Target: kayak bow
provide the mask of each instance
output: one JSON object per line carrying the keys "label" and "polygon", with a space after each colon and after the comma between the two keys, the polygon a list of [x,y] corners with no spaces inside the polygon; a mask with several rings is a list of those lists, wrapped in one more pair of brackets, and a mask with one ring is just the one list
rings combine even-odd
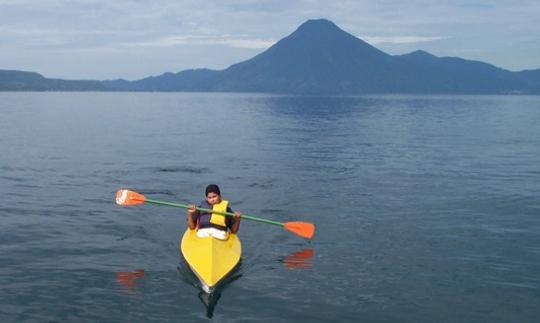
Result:
{"label": "kayak bow", "polygon": [[228,240],[221,240],[211,237],[207,237],[201,238],[197,236],[197,230],[193,230],[187,229],[182,238],[180,248],[183,255],[190,268],[200,281],[205,292],[211,293],[219,282],[233,270],[239,262],[241,255],[241,243],[236,234],[229,234]]}

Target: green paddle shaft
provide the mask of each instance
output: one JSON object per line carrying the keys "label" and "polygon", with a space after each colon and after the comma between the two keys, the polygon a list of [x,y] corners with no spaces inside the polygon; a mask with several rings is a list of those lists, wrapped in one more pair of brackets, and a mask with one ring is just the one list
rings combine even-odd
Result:
{"label": "green paddle shaft", "polygon": [[[242,214],[240,218],[251,220],[257,222],[270,224],[284,227],[284,224],[280,222],[260,218],[253,216]],[[155,204],[175,207],[188,209],[190,205],[169,202],[161,201],[150,199],[145,199],[145,202]],[[234,216],[234,213],[226,212],[215,211],[211,209],[202,208],[200,207],[196,207],[196,211],[197,210],[210,213],[214,213],[227,216]]]}

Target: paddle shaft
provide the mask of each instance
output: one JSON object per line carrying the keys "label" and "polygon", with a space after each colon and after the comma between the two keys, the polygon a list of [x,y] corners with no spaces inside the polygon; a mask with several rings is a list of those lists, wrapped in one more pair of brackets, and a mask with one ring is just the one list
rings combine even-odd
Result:
{"label": "paddle shaft", "polygon": [[[191,206],[185,204],[175,203],[155,200],[146,198],[145,201],[147,203],[162,205],[181,208],[187,209]],[[268,220],[249,215],[243,214],[242,213],[241,218],[251,220],[257,222],[270,224],[279,226],[283,227],[284,225],[283,223],[276,221]],[[216,211],[209,209],[199,207],[195,207],[196,210],[210,213],[214,213],[226,216],[234,216],[234,213],[228,212],[224,212]]]}

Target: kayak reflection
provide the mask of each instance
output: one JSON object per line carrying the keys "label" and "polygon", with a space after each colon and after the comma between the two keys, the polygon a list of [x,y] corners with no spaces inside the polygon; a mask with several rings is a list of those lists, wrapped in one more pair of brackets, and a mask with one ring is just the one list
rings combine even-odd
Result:
{"label": "kayak reflection", "polygon": [[207,318],[212,318],[213,316],[214,310],[217,303],[221,296],[221,291],[217,290],[215,290],[215,291],[209,294],[203,291],[199,291],[198,297],[204,305],[206,309],[206,314]]}
{"label": "kayak reflection", "polygon": [[205,307],[206,311],[206,315],[209,319],[213,317],[214,311],[219,299],[221,298],[222,292],[230,286],[232,282],[238,279],[242,276],[241,270],[242,262],[241,260],[233,271],[227,275],[209,294],[204,290],[202,284],[193,272],[189,269],[189,265],[185,261],[179,266],[177,268],[180,278],[185,282],[194,287],[198,290],[198,297]]}
{"label": "kayak reflection", "polygon": [[294,252],[284,257],[284,263],[287,269],[312,269],[312,258],[314,254],[314,250],[311,248],[306,248],[301,250]]}
{"label": "kayak reflection", "polygon": [[219,286],[210,293],[206,293],[205,291],[200,291],[198,295],[199,298],[205,307],[206,309],[206,315],[208,319],[213,317],[214,310],[220,298],[222,293],[227,287],[231,285],[231,281],[232,282],[240,278],[243,275],[237,272],[235,275],[231,275],[221,282]]}

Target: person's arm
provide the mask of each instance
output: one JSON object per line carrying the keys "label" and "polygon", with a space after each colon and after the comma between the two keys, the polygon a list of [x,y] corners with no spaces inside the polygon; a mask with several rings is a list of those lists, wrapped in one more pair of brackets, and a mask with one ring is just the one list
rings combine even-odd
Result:
{"label": "person's arm", "polygon": [[190,230],[192,230],[196,229],[196,225],[193,219],[196,212],[196,210],[195,205],[191,204],[193,205],[189,205],[189,207],[187,210],[187,223]]}
{"label": "person's arm", "polygon": [[241,213],[239,212],[234,212],[233,223],[230,230],[231,230],[231,233],[237,233],[239,229],[241,220]]}

